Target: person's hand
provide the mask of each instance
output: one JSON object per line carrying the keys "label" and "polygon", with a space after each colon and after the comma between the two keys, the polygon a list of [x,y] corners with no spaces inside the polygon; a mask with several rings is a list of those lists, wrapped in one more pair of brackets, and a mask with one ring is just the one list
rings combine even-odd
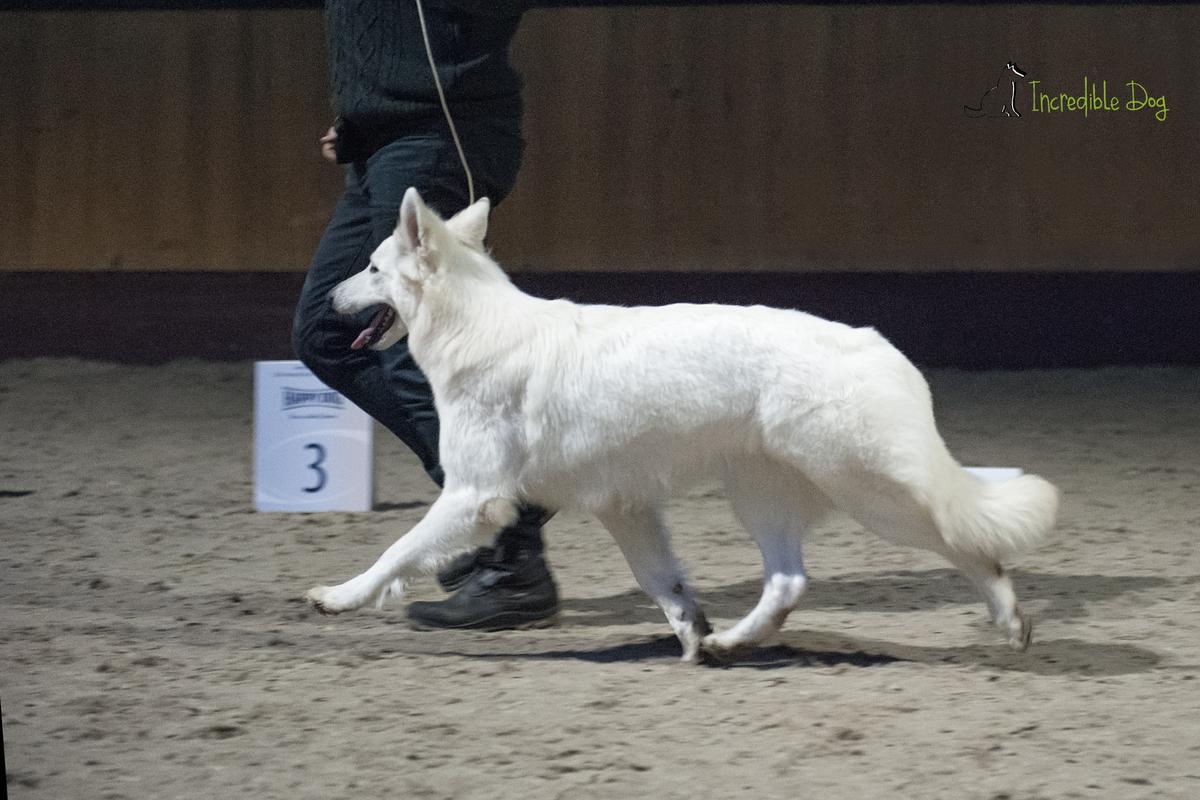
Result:
{"label": "person's hand", "polygon": [[325,134],[320,138],[321,150],[322,155],[326,160],[336,163],[337,157],[335,146],[338,135],[336,129],[331,126]]}

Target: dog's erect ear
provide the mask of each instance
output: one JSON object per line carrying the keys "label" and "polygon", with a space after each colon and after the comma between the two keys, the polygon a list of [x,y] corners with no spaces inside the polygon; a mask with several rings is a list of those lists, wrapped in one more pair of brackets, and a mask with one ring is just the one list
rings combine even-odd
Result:
{"label": "dog's erect ear", "polygon": [[490,211],[490,201],[485,196],[459,212],[446,223],[448,228],[465,244],[475,249],[482,251],[487,231],[488,218]]}
{"label": "dog's erect ear", "polygon": [[415,251],[421,243],[423,228],[421,216],[426,207],[415,187],[409,187],[402,200],[395,234],[402,250],[410,252]]}
{"label": "dog's erect ear", "polygon": [[437,239],[440,226],[444,224],[424,202],[415,187],[410,187],[405,193],[401,205],[395,234],[402,250],[408,252],[420,251],[427,255],[431,255],[438,250]]}

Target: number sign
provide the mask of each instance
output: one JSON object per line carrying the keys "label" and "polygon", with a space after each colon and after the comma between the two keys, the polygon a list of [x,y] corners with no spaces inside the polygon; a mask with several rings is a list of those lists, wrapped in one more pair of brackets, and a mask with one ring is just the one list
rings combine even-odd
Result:
{"label": "number sign", "polygon": [[255,507],[260,511],[370,511],[372,499],[372,419],[337,392],[325,386],[299,361],[265,361],[255,363]]}

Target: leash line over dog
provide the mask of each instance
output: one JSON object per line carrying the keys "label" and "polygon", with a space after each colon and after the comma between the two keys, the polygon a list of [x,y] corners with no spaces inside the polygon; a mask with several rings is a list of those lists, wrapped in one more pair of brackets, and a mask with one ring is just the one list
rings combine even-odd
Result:
{"label": "leash line over dog", "polygon": [[447,103],[434,58],[425,19],[422,0],[414,0],[416,7],[426,52],[440,103],[461,163],[467,181],[468,197],[468,205],[474,204],[475,198],[473,179],[457,130]]}

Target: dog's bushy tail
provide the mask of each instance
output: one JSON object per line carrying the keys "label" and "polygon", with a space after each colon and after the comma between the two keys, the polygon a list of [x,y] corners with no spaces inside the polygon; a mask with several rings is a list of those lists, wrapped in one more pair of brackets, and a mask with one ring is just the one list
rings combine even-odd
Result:
{"label": "dog's bushy tail", "polygon": [[1023,475],[1003,480],[983,480],[957,467],[959,479],[952,494],[935,514],[938,527],[946,544],[955,551],[976,554],[997,560],[1030,549],[1044,539],[1054,527],[1058,508],[1058,491],[1051,483],[1035,475]]}

